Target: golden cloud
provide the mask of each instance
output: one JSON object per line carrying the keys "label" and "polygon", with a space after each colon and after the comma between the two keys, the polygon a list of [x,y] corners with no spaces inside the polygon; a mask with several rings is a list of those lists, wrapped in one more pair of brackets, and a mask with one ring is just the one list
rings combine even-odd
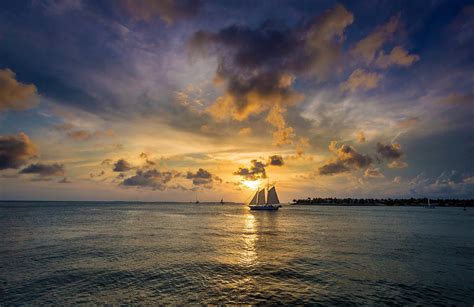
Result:
{"label": "golden cloud", "polygon": [[419,55],[414,54],[410,54],[400,46],[395,46],[389,54],[385,54],[381,51],[375,63],[378,66],[382,68],[386,68],[392,65],[404,66],[407,67],[412,65],[412,64],[420,59]]}
{"label": "golden cloud", "polygon": [[370,64],[375,58],[377,51],[388,41],[392,39],[398,27],[399,23],[399,14],[391,17],[389,21],[385,24],[376,28],[374,32],[373,32],[357,43],[351,51],[353,55],[360,58],[368,64]]}
{"label": "golden cloud", "polygon": [[371,73],[359,68],[354,71],[349,77],[348,80],[341,85],[341,89],[347,91],[354,92],[360,89],[365,90],[369,90],[377,87],[379,82],[381,79],[381,75],[376,73]]}
{"label": "golden cloud", "polygon": [[10,109],[11,110],[23,110],[28,109],[34,107],[38,103],[37,90],[35,86],[31,84],[25,84],[18,82],[15,78],[15,74],[12,70],[8,69],[0,69],[0,112]]}
{"label": "golden cloud", "polygon": [[198,0],[142,0],[138,1],[132,0],[122,0],[122,5],[132,17],[138,20],[149,21],[158,16],[167,23],[170,24],[179,19],[184,19],[196,15],[202,3]]}

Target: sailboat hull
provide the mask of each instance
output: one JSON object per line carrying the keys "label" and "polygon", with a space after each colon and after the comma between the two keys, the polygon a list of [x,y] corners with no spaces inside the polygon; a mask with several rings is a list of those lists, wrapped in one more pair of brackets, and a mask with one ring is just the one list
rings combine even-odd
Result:
{"label": "sailboat hull", "polygon": [[278,210],[281,206],[282,205],[276,204],[274,205],[249,205],[250,210],[261,210],[274,211]]}

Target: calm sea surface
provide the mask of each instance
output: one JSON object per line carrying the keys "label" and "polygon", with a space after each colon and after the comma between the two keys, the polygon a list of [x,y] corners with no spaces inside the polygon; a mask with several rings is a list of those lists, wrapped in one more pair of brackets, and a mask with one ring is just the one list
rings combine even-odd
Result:
{"label": "calm sea surface", "polygon": [[182,204],[44,202],[4,203],[0,205],[0,304],[39,303],[69,304],[78,303],[252,303],[269,302],[287,304],[448,304],[472,306],[474,302],[474,208],[464,212],[462,208],[334,207],[287,206],[276,212],[250,212],[247,207],[238,205]]}

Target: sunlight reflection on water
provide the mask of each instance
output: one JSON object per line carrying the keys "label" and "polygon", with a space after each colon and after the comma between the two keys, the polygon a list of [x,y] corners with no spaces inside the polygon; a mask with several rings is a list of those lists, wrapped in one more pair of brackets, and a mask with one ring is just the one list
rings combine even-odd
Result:
{"label": "sunlight reflection on water", "polygon": [[255,218],[252,213],[247,213],[245,220],[245,226],[242,237],[244,242],[244,248],[241,255],[240,262],[241,263],[248,266],[252,265],[256,265],[258,263],[258,259],[256,249],[256,241],[258,240],[255,222]]}

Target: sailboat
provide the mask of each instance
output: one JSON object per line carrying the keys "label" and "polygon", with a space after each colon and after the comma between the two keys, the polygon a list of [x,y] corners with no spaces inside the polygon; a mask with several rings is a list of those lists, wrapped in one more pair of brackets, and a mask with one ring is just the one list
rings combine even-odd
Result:
{"label": "sailboat", "polygon": [[248,207],[252,210],[277,210],[281,207],[275,187],[275,186],[272,187],[268,189],[267,190],[267,198],[265,198],[265,188],[257,190],[256,194],[254,196],[250,202]]}
{"label": "sailboat", "polygon": [[197,190],[196,192],[196,197],[195,204],[199,204],[200,202],[198,199],[197,194]]}
{"label": "sailboat", "polygon": [[436,208],[435,205],[431,204],[430,199],[428,199],[428,202],[426,206],[425,207],[425,208],[429,208],[432,209]]}

